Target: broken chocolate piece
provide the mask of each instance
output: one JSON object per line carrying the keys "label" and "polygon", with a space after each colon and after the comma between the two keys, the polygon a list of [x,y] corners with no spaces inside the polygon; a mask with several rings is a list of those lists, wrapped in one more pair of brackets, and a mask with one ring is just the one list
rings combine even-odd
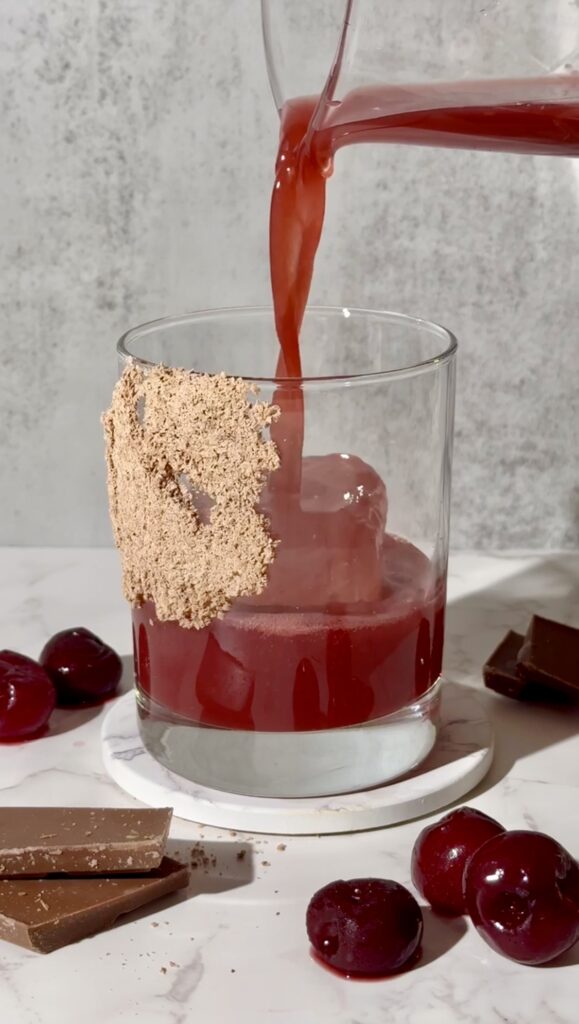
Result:
{"label": "broken chocolate piece", "polygon": [[41,877],[52,874],[107,874],[149,871],[158,867],[163,856],[172,814],[172,809],[165,809],[14,807],[0,809],[0,876]]}
{"label": "broken chocolate piece", "polygon": [[489,658],[483,667],[483,677],[485,686],[502,695],[514,698],[522,698],[527,684],[525,680],[517,674],[517,665],[519,652],[524,640],[524,636],[510,630]]}
{"label": "broken chocolate piece", "polygon": [[524,638],[518,658],[517,670],[525,682],[534,684],[560,695],[579,701],[579,629],[574,628],[539,616],[534,615]]}
{"label": "broken chocolate piece", "polygon": [[186,885],[188,880],[188,869],[170,858],[164,858],[158,869],[145,875],[134,876],[28,879],[17,878],[0,880],[0,938],[32,950],[47,953],[109,927],[119,917]]}

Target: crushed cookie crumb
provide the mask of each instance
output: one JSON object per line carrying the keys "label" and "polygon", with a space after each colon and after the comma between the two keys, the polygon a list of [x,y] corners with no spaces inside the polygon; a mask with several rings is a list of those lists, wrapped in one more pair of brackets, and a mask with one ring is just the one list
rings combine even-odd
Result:
{"label": "crushed cookie crumb", "polygon": [[217,866],[217,857],[213,854],[208,854],[201,843],[195,843],[191,850],[190,858],[191,868],[194,870],[202,866],[206,875],[209,868],[213,868]]}
{"label": "crushed cookie crumb", "polygon": [[277,850],[282,852],[286,850],[287,849],[287,845],[284,843],[279,843],[276,848]]}
{"label": "crushed cookie crumb", "polygon": [[[226,611],[237,597],[261,594],[267,583],[267,570],[275,556],[276,543],[268,533],[266,519],[255,509],[267,474],[279,467],[279,457],[273,442],[263,434],[280,413],[276,407],[249,399],[257,387],[224,374],[205,375],[158,365],[145,370],[133,362],[128,365],[114,388],[111,408],[102,416],[106,442],[110,512],[116,544],[121,553],[125,597],[135,606],[152,601],[159,621],[177,621],[183,628],[203,628]],[[196,504],[196,499],[211,506],[205,522]]]}
{"label": "crushed cookie crumb", "polygon": [[245,859],[247,851],[244,849],[237,851],[236,858],[237,861],[242,861]]}

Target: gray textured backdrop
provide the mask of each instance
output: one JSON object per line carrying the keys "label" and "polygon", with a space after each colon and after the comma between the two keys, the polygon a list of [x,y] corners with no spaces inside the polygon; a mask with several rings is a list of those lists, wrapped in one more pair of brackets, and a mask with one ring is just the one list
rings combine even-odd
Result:
{"label": "gray textured backdrop", "polygon": [[[257,0],[0,0],[0,347],[0,542],[29,544],[109,544],[99,419],[116,373],[113,342],[126,327],[149,318],[199,307],[264,301],[268,299],[267,212],[278,123],[264,69]],[[342,153],[329,192],[329,212],[313,293],[314,300],[384,306],[436,319],[454,329],[461,343],[454,480],[453,545],[458,546],[573,546],[579,543],[579,305],[577,241],[579,226],[579,161],[364,147]]]}

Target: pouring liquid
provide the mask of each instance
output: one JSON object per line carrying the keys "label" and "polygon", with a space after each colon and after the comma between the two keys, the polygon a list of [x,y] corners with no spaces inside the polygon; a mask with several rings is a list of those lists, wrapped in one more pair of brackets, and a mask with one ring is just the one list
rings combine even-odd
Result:
{"label": "pouring liquid", "polygon": [[[315,522],[304,509],[303,494],[308,480],[324,476],[341,488],[337,455],[320,456],[318,465],[303,458],[304,414],[299,336],[324,219],[326,181],[332,172],[335,154],[342,146],[365,142],[384,142],[566,156],[579,156],[579,100],[570,98],[576,79],[562,77],[524,82],[464,83],[403,90],[384,86],[352,92],[339,104],[325,104],[313,97],[290,100],[282,111],[280,140],[270,215],[270,262],[276,326],[280,343],[277,401],[283,412],[272,432],[283,462],[268,484],[267,510],[273,533],[283,540],[267,589],[259,600],[235,609],[203,630],[183,630],[175,623],[158,623],[152,605],[134,611],[135,647],[141,689],[166,715],[217,728],[286,733],[342,727],[386,716],[418,699],[436,682],[441,669],[445,586],[424,554],[407,541],[391,537],[381,525],[374,597],[343,599],[368,583],[371,558],[358,577],[339,579],[340,600],[324,604],[323,511]],[[333,547],[344,567],[360,563],[363,542],[347,507],[334,522]],[[370,466],[362,466],[366,490],[383,491],[381,502],[386,506],[385,487]],[[321,564],[318,590],[313,569],[317,558]],[[286,609],[273,615],[267,604]]]}
{"label": "pouring liquid", "polygon": [[326,178],[332,173],[335,154],[341,147],[359,143],[386,143],[483,150],[507,153],[579,157],[579,75],[512,81],[456,83],[405,88],[382,86],[354,90],[336,105],[309,97],[289,101],[282,110],[281,132],[270,218],[270,254],[272,287],[277,330],[282,352],[278,375],[300,376],[299,331],[308,297],[315,257],[324,219]]}

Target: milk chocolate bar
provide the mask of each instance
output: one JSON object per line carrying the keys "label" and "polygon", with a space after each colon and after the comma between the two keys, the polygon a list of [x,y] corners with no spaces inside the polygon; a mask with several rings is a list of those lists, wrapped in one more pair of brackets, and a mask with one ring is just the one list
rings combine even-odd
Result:
{"label": "milk chocolate bar", "polygon": [[159,866],[163,856],[172,814],[171,808],[160,809],[24,807],[0,808],[0,876],[42,877],[52,874],[107,874],[149,871]]}
{"label": "milk chocolate bar", "polygon": [[170,858],[164,858],[158,868],[148,874],[110,877],[58,878],[29,879],[23,878],[0,879],[0,938],[32,950],[47,953],[107,928],[121,916],[186,885],[188,880],[188,869]]}
{"label": "milk chocolate bar", "polygon": [[534,614],[524,639],[518,657],[517,670],[525,681],[548,689],[559,695],[579,701],[579,629],[574,628]]}

